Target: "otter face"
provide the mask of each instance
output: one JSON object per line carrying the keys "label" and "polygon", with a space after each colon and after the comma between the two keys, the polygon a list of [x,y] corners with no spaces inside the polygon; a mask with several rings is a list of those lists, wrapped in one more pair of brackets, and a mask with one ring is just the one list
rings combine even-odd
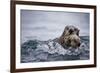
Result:
{"label": "otter face", "polygon": [[74,47],[75,48],[79,47],[81,43],[80,40],[79,33],[79,29],[73,26],[66,26],[62,35],[60,38],[61,45],[65,48],[67,46]]}
{"label": "otter face", "polygon": [[72,34],[77,34],[75,35],[79,36],[79,29],[73,26],[66,26],[63,33],[63,36],[71,35]]}

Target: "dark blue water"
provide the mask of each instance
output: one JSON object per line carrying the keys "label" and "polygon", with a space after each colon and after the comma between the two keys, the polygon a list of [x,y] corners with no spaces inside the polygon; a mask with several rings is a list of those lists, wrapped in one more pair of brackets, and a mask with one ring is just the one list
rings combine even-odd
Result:
{"label": "dark blue water", "polygon": [[45,41],[34,40],[30,40],[26,42],[24,42],[21,46],[21,63],[36,62],[42,62],[57,61],[62,61],[77,60],[88,60],[89,58],[89,47],[90,49],[89,44],[89,36],[80,36],[81,40],[81,45],[80,47],[75,49],[76,48],[72,49],[74,48],[68,48],[67,50],[65,49],[59,44],[51,40]]}

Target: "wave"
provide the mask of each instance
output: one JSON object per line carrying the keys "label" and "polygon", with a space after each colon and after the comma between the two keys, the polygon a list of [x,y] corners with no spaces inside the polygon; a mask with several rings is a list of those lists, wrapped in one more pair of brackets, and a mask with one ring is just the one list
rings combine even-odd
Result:
{"label": "wave", "polygon": [[60,44],[53,40],[44,41],[36,40],[30,40],[26,42],[24,42],[21,46],[21,63],[36,62],[41,62],[56,61],[61,61],[76,60],[85,60],[89,59],[89,36],[80,36],[82,44],[81,42],[81,44],[79,48],[74,48],[70,47],[66,48],[63,48]]}

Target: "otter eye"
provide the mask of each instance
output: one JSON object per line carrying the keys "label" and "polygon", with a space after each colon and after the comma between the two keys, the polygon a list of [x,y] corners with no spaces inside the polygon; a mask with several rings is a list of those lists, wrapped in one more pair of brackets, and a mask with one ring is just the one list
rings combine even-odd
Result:
{"label": "otter eye", "polygon": [[77,31],[76,27],[74,30],[75,31]]}
{"label": "otter eye", "polygon": [[66,30],[69,30],[68,26],[67,28],[66,26]]}

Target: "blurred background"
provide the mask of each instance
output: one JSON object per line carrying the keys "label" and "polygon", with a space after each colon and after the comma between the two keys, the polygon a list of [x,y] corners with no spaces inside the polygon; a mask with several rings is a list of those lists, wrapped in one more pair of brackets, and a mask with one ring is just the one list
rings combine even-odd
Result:
{"label": "blurred background", "polygon": [[60,36],[61,36],[62,32],[63,33],[65,26],[70,25],[72,25],[80,29],[80,34],[78,35],[83,36],[89,36],[89,28],[90,22],[89,24],[90,19],[90,15],[89,13],[75,12],[69,12],[53,11],[45,11],[33,10],[29,10],[25,9],[27,10],[21,10],[21,39],[22,39],[21,41],[22,43],[26,41],[27,40],[31,40],[35,39],[42,40],[42,41],[56,38]]}

